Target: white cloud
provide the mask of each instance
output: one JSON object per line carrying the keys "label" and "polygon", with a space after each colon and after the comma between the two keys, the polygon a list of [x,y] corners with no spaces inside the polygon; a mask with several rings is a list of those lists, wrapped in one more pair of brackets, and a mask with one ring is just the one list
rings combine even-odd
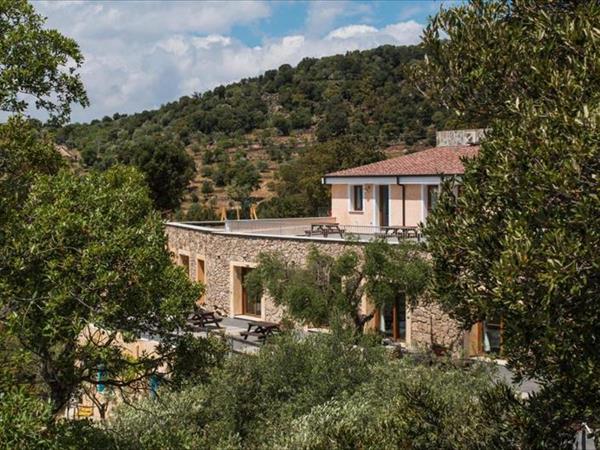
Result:
{"label": "white cloud", "polygon": [[198,48],[207,49],[216,46],[226,46],[231,44],[231,38],[225,36],[219,35],[213,35],[215,34],[204,37],[193,38],[193,45]]}
{"label": "white cloud", "polygon": [[416,35],[418,36],[423,28],[423,25],[418,23],[413,20],[409,20],[411,21],[397,23],[395,24],[389,25],[383,28],[382,32],[393,37],[399,44],[407,45],[416,43],[414,36]]}
{"label": "white cloud", "polygon": [[[265,38],[260,45],[249,46],[231,36],[232,27],[250,24],[268,16],[270,12],[269,5],[259,1],[237,2],[107,2],[100,3],[46,2],[35,3],[36,8],[49,17],[48,24],[79,42],[86,59],[81,73],[92,104],[87,110],[75,108],[72,119],[76,121],[85,121],[119,112],[130,113],[154,108],[185,95],[204,91],[213,87],[256,75],[285,63],[294,65],[306,56],[317,57],[341,53],[352,50],[372,48],[384,44],[410,44],[418,42],[422,26],[414,21],[401,22],[379,29],[361,22],[332,30],[336,14],[347,14],[337,6],[358,9],[354,5],[336,1],[321,6],[333,10],[325,14],[329,19],[318,19],[313,13],[312,23],[303,33],[276,38]],[[312,33],[324,24],[330,26],[319,34]]]}
{"label": "white cloud", "polygon": [[334,30],[329,33],[326,38],[329,39],[337,38],[340,39],[347,39],[361,36],[369,34],[373,34],[378,32],[377,28],[371,26],[365,25],[351,25],[343,27]]}

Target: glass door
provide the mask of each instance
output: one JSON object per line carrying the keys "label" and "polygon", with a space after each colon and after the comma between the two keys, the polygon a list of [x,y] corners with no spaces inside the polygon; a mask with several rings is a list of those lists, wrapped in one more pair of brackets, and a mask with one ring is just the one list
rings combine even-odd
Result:
{"label": "glass door", "polygon": [[472,328],[470,334],[469,354],[473,356],[477,356],[489,354],[501,355],[502,351],[502,342],[503,324],[501,319],[497,318],[490,318],[489,320],[478,322]]}
{"label": "glass door", "polygon": [[483,351],[488,354],[494,354],[498,355],[501,353],[502,335],[502,324],[500,319],[492,319],[483,322]]}
{"label": "glass door", "polygon": [[436,185],[428,185],[427,188],[427,214],[429,214],[435,206],[437,202],[438,196],[439,187]]}
{"label": "glass door", "polygon": [[246,267],[242,267],[241,270],[242,304],[242,313],[245,315],[261,316],[261,298],[258,298],[258,296],[253,296],[249,295],[248,290],[245,284],[246,277],[252,269]]}
{"label": "glass door", "polygon": [[379,226],[389,226],[389,186],[385,185],[381,185],[378,187],[379,195],[378,201],[379,213]]}
{"label": "glass door", "polygon": [[396,340],[405,340],[406,336],[406,316],[405,297],[404,293],[399,293],[395,301],[392,305],[386,305],[380,309],[380,330],[384,335]]}

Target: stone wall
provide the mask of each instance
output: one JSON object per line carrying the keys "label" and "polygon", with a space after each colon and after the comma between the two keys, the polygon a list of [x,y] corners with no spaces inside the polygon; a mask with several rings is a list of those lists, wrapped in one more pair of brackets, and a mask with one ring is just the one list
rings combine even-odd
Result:
{"label": "stone wall", "polygon": [[[190,256],[190,273],[192,277],[196,274],[197,257],[204,259],[205,266],[206,304],[208,308],[214,309],[228,316],[233,315],[232,308],[232,265],[252,267],[257,261],[257,256],[263,252],[280,252],[290,261],[302,264],[306,258],[311,245],[321,251],[334,256],[340,254],[351,245],[343,242],[324,242],[284,238],[229,234],[177,227],[177,225],[168,225],[166,229],[169,248],[176,256],[182,252]],[[281,318],[281,311],[269,300],[265,298],[262,320],[277,321]]]}
{"label": "stone wall", "polygon": [[439,306],[433,303],[423,303],[416,306],[410,313],[411,339],[412,347],[417,348],[432,348],[432,346],[439,346],[450,351],[450,353],[455,354],[460,353],[463,348],[464,342],[464,333],[452,318],[443,312]]}
{"label": "stone wall", "polygon": [[[251,267],[256,264],[258,255],[262,252],[280,252],[290,261],[303,264],[308,254],[309,249],[313,246],[323,253],[336,256],[351,247],[363,244],[331,241],[285,238],[217,233],[211,230],[194,229],[175,224],[169,224],[166,228],[169,248],[177,259],[180,254],[188,255],[190,263],[190,275],[195,278],[197,259],[202,258],[204,262],[206,293],[205,298],[207,307],[228,316],[235,315],[232,309],[233,287],[232,265]],[[459,337],[457,328],[452,320],[442,313],[436,305],[417,306],[408,316],[407,331],[408,344],[412,347],[430,347],[435,344],[451,347]],[[283,312],[265,297],[261,320],[280,321]]]}
{"label": "stone wall", "polygon": [[451,146],[474,145],[479,144],[485,135],[486,129],[466,129],[464,130],[456,130],[438,131],[436,134],[436,146]]}

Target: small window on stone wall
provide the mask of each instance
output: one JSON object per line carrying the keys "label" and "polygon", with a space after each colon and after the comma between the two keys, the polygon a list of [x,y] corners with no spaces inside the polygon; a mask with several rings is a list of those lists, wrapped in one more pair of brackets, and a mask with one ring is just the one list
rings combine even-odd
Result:
{"label": "small window on stone wall", "polygon": [[181,266],[185,269],[188,276],[189,278],[190,274],[190,259],[188,255],[180,254],[179,257],[179,261]]}

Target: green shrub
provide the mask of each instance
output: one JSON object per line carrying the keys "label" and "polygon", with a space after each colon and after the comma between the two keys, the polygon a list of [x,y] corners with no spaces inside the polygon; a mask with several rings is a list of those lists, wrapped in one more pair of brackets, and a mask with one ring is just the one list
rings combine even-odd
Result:
{"label": "green shrub", "polygon": [[226,360],[223,366],[210,371],[208,382],[188,387],[179,392],[159,391],[158,400],[145,400],[131,406],[122,405],[108,426],[122,448],[160,449],[164,448],[291,449],[385,449],[389,448],[432,449],[519,449],[519,422],[522,404],[505,384],[495,384],[495,372],[486,365],[462,366],[446,361],[422,364],[410,358],[399,360],[386,358],[383,349],[350,333],[301,336],[290,333],[273,340],[254,355],[237,355]]}
{"label": "green shrub", "polygon": [[210,194],[214,192],[214,187],[213,183],[209,180],[203,180],[202,182],[201,189],[201,193],[205,195],[206,195]]}
{"label": "green shrub", "polygon": [[29,395],[24,391],[15,389],[0,393],[0,449],[5,450],[73,450],[84,448],[108,450],[115,448],[113,439],[101,428],[86,420],[80,420],[72,421],[53,418],[51,404],[40,399]]}
{"label": "green shrub", "polygon": [[270,428],[277,429],[280,423],[289,421],[295,416],[308,413],[312,408],[346,392],[350,393],[359,385],[369,379],[373,367],[385,361],[381,349],[373,347],[358,347],[351,336],[314,335],[304,338],[288,333],[262,348],[258,355],[238,355],[227,360],[223,367],[212,371],[208,384],[186,388],[179,393],[159,391],[159,398],[155,401],[145,400],[131,407],[123,405],[109,426],[125,447],[156,449],[166,448],[165,442],[173,443],[167,448],[234,448],[242,443],[244,448],[254,448],[262,442]]}
{"label": "green shrub", "polygon": [[516,434],[507,437],[503,433],[503,416],[490,417],[487,410],[492,409],[496,412],[497,403],[490,404],[481,400],[507,400],[513,403],[514,395],[504,387],[494,387],[492,373],[483,367],[466,369],[449,366],[419,366],[410,361],[402,360],[378,367],[367,382],[350,395],[337,398],[324,404],[315,406],[308,414],[295,418],[277,430],[269,443],[262,448],[311,449],[389,449],[396,448],[453,450],[462,449],[518,448]]}

